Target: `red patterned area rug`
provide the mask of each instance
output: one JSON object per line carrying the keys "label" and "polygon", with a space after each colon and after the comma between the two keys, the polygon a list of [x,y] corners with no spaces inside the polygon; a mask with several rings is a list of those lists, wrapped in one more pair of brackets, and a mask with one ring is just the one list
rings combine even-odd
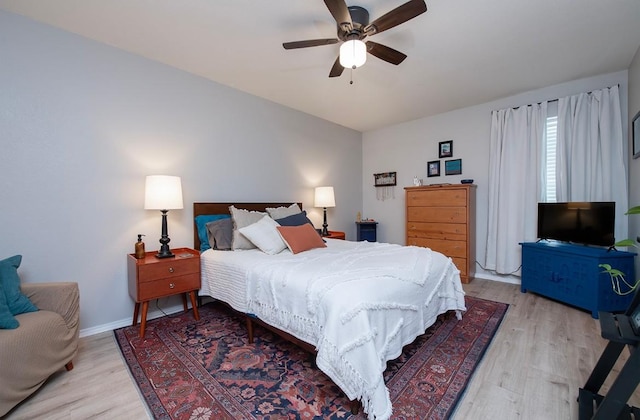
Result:
{"label": "red patterned area rug", "polygon": [[[220,303],[208,303],[200,309],[201,321],[195,321],[191,312],[163,317],[147,322],[145,339],[139,339],[139,327],[126,327],[113,331],[133,377],[155,419],[351,419],[366,419],[365,414],[351,415],[350,403],[342,391],[323,373],[315,367],[310,354],[256,325],[255,344],[248,344],[244,319]],[[459,322],[453,313],[442,317],[413,343],[405,347],[400,357],[388,363],[384,376],[393,404],[393,419],[445,419],[449,417],[506,313],[508,305],[466,296],[468,310]]]}

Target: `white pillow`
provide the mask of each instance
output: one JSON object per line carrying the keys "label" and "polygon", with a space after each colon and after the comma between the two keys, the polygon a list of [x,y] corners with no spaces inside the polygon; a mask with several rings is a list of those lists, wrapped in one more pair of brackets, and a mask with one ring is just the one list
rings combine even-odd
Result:
{"label": "white pillow", "polygon": [[243,249],[253,249],[257,247],[239,232],[239,229],[250,225],[258,221],[267,214],[263,212],[251,211],[240,209],[230,206],[229,209],[232,217],[233,227],[232,250]]}
{"label": "white pillow", "polygon": [[261,250],[266,253],[272,255],[281,252],[288,247],[281,237],[277,229],[280,225],[269,216],[265,216],[257,222],[248,226],[239,229],[239,232],[248,239]]}
{"label": "white pillow", "polygon": [[275,220],[284,218],[293,215],[301,213],[302,211],[297,203],[293,203],[288,207],[266,208],[266,210],[270,217]]}

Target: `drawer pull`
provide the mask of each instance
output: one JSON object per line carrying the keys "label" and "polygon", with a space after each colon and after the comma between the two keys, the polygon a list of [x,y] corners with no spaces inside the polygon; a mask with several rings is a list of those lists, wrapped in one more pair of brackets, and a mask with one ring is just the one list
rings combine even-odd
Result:
{"label": "drawer pull", "polygon": [[174,289],[175,288],[175,284],[174,283],[170,283],[169,285],[170,289]]}
{"label": "drawer pull", "polygon": [[174,268],[173,267],[169,267],[169,272],[172,273],[174,272]]}

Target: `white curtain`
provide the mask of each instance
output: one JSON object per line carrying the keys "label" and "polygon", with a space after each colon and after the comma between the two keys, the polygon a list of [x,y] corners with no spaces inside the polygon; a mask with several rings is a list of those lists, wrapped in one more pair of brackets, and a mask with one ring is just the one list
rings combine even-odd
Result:
{"label": "white curtain", "polygon": [[544,186],[543,156],[546,132],[545,127],[547,115],[547,102],[514,108],[506,109],[492,112],[489,180],[489,207],[488,230],[485,259],[485,268],[501,274],[512,274],[519,270],[521,262],[520,242],[536,240],[537,229],[537,202],[541,200]]}
{"label": "white curtain", "polygon": [[558,202],[571,201],[616,201],[616,241],[628,237],[628,220],[624,214],[628,208],[628,196],[625,164],[623,151],[624,143],[618,86],[563,98],[558,100],[558,133],[556,175],[557,189],[556,193]]}

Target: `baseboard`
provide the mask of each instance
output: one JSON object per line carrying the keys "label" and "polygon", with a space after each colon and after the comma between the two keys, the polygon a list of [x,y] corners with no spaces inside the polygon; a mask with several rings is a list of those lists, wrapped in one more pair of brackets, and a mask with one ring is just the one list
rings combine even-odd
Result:
{"label": "baseboard", "polygon": [[503,276],[487,273],[476,273],[474,278],[495,281],[512,284],[520,285],[521,283],[520,277],[512,276]]}
{"label": "baseboard", "polygon": [[[131,317],[128,318],[97,326],[80,330],[79,335],[80,337],[84,337],[93,335],[131,325],[132,321]],[[171,314],[183,311],[183,305],[179,304],[160,310],[150,310],[147,316],[147,320],[158,318],[163,316],[166,314]]]}

